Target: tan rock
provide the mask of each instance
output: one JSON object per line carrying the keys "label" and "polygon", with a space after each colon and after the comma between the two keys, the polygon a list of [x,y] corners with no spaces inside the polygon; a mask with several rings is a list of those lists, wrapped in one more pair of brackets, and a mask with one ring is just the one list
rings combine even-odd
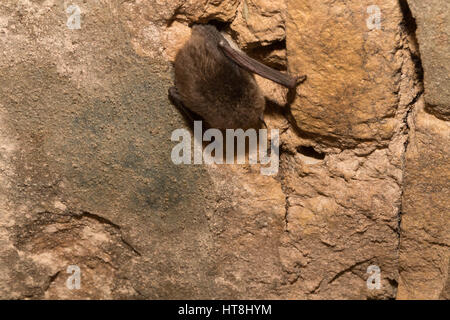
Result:
{"label": "tan rock", "polygon": [[[422,91],[411,53],[415,48],[406,29],[402,27],[401,9],[396,1],[385,1],[379,5],[384,18],[382,30],[368,30],[366,8],[373,3],[356,1],[342,3],[330,2],[320,3],[307,1],[288,1],[287,44],[290,73],[306,73],[309,79],[297,89],[297,97],[291,108],[298,130],[291,129],[300,137],[295,139],[290,129],[281,136],[287,152],[282,157],[282,185],[287,197],[286,231],[281,240],[280,255],[287,278],[283,293],[292,298],[337,299],[396,298],[398,276],[398,249],[405,143],[407,139],[407,127],[404,120]],[[369,265],[377,265],[381,271],[381,289],[370,290],[366,283]]]}
{"label": "tan rock", "polygon": [[226,22],[232,21],[236,14],[236,11],[240,1],[238,0],[189,0],[185,1],[183,0],[180,7],[177,10],[177,17],[181,16],[185,16],[189,21],[196,22],[207,22],[211,20],[216,20]]}
{"label": "tan rock", "polygon": [[[230,22],[235,17],[237,8],[239,4],[240,0],[173,0],[169,1],[161,0],[141,0],[143,1],[123,2],[121,5],[122,14],[126,16],[130,23],[139,23],[139,20],[150,22],[161,27],[170,23],[175,20],[193,23],[192,22],[204,23],[210,20],[216,20],[224,22]],[[144,27],[145,23],[139,26]]]}
{"label": "tan rock", "polygon": [[[401,174],[401,168],[395,165],[397,153],[401,154],[403,139],[392,143],[390,148],[375,151],[366,157],[360,157],[353,151],[346,151],[336,154],[331,153],[322,158],[312,152],[300,151],[292,157],[287,154],[282,157],[282,184],[287,196],[286,231],[283,236],[279,255],[288,278],[283,291],[289,298],[301,298],[305,295],[310,298],[319,299],[363,299],[368,297],[379,298],[395,297],[397,273],[398,219],[401,191],[401,183],[397,179]],[[381,290],[369,290],[366,284],[367,268],[371,265],[377,265],[381,270]]]}
{"label": "tan rock", "polygon": [[213,189],[218,192],[217,205],[213,213],[208,217],[214,237],[214,245],[217,251],[215,255],[218,260],[215,269],[215,281],[221,290],[217,293],[222,297],[231,298],[251,299],[279,298],[279,289],[284,281],[284,274],[279,255],[279,248],[280,236],[284,232],[285,198],[280,183],[271,177],[261,175],[258,168],[245,165],[232,165],[227,167],[219,166],[212,166],[207,169],[211,175]]}
{"label": "tan rock", "polygon": [[[214,260],[206,211],[205,203],[215,203],[215,198],[207,200],[211,183],[205,168],[193,166],[176,167],[170,160],[171,131],[184,126],[183,118],[167,99],[167,89],[172,84],[168,63],[158,53],[159,38],[150,38],[145,58],[137,54],[132,44],[134,35],[129,28],[129,19],[138,18],[118,4],[109,6],[95,0],[80,4],[82,14],[81,30],[69,30],[65,24],[67,17],[64,6],[55,6],[49,1],[42,3],[28,2],[29,14],[24,15],[16,1],[2,1],[0,21],[9,21],[8,32],[1,34],[0,78],[0,298],[5,299],[50,299],[208,297],[215,296]],[[69,265],[77,265],[81,271],[81,289],[71,291],[66,285]],[[155,26],[162,35],[165,29]],[[14,30],[9,26],[18,23]]]}
{"label": "tan rock", "polygon": [[256,59],[273,68],[278,69],[286,70],[287,68],[286,49],[283,43],[278,43],[274,45],[262,47],[251,50],[249,54]]}
{"label": "tan rock", "polygon": [[233,36],[242,48],[247,48],[257,46],[265,46],[277,41],[281,41],[285,39],[285,22],[286,0],[264,1],[266,0],[242,0],[238,10],[237,15],[230,26]]}
{"label": "tan rock", "polygon": [[287,37],[287,51],[290,74],[307,74],[308,80],[297,89],[298,95],[292,106],[292,112],[298,126],[302,131],[327,137],[330,145],[354,146],[363,141],[375,141],[379,144],[392,138],[396,126],[394,116],[396,111],[398,86],[402,59],[398,58],[400,24],[402,20],[401,12],[397,1],[382,1],[379,6],[383,16],[381,30],[369,30],[366,20],[370,17],[366,9],[374,3],[370,1],[349,1],[343,2],[325,1],[321,2],[288,0]]}
{"label": "tan rock", "polygon": [[[449,298],[448,276],[448,124],[423,111],[422,89],[413,57],[418,51],[412,33],[405,28],[397,0],[381,0],[382,29],[367,31],[367,1],[327,2],[289,1],[288,62],[283,45],[285,8],[283,1],[246,1],[248,13],[242,1],[171,1],[153,0],[114,2],[83,1],[81,30],[67,30],[65,7],[53,1],[31,2],[4,0],[0,12],[0,232],[0,299],[281,299],[340,299],[395,298],[403,298]],[[285,88],[256,77],[268,101],[265,117],[268,127],[280,129],[281,147],[280,170],[278,176],[261,176],[259,165],[174,165],[170,159],[172,130],[188,127],[182,114],[167,100],[167,90],[173,83],[169,63],[190,33],[189,23],[213,20],[232,22],[236,37],[251,55],[282,70],[288,65],[291,73],[308,75],[311,79],[299,87],[291,116]],[[79,265],[81,272],[81,289],[72,291],[66,286],[69,265]],[[367,288],[368,266],[380,266],[381,289]]]}
{"label": "tan rock", "polygon": [[404,1],[405,8],[408,3],[413,16],[417,25],[417,39],[420,45],[420,55],[424,72],[425,100],[427,104],[426,109],[442,119],[450,121],[450,22],[450,1],[433,0],[427,1],[408,0],[406,5]]}

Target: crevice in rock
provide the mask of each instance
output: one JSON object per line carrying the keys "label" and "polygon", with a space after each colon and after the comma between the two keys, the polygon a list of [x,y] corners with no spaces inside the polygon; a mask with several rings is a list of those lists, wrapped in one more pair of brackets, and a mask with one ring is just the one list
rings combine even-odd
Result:
{"label": "crevice in rock", "polygon": [[316,287],[309,291],[309,294],[315,294],[319,293],[321,286],[324,280],[323,278],[317,285]]}
{"label": "crevice in rock", "polygon": [[329,281],[328,280],[328,284],[330,284],[337,280],[340,277],[346,273],[351,271],[358,266],[368,262],[375,258],[373,257],[369,258],[362,261],[357,262],[345,269],[339,272]]}
{"label": "crevice in rock", "polygon": [[437,246],[450,248],[450,245],[446,243],[442,242],[432,241],[428,241],[429,244]]}
{"label": "crevice in rock", "polygon": [[229,29],[230,22],[226,22],[218,20],[213,19],[208,21],[207,22],[207,23],[216,27],[218,31],[220,31],[221,32]]}
{"label": "crevice in rock", "polygon": [[127,241],[124,238],[121,231],[121,226],[118,225],[110,220],[96,214],[90,213],[92,212],[82,211],[81,215],[76,217],[79,219],[83,217],[87,217],[92,219],[95,220],[100,223],[109,225],[111,226],[117,230],[120,236],[121,240],[126,247],[137,255],[142,257],[142,254]]}
{"label": "crevice in rock", "polygon": [[[406,130],[407,137],[404,143],[403,149],[402,160],[402,176],[406,175],[405,174],[406,166],[406,155],[408,148],[410,136],[410,127],[408,122],[412,112],[413,108],[417,101],[422,95],[424,91],[420,91],[414,98],[409,105],[406,113],[403,120]],[[400,201],[400,205],[398,215],[398,220],[396,232],[398,237],[398,241],[397,250],[400,250],[401,225],[403,211],[403,203],[404,187],[403,182],[401,188]]]}
{"label": "crevice in rock", "polygon": [[299,146],[298,148],[297,146],[297,151],[307,157],[313,158],[318,160],[322,160],[325,158],[325,154],[317,151],[312,147],[310,146]]}
{"label": "crevice in rock", "polygon": [[450,121],[450,110],[447,111],[449,112],[445,112],[442,110],[439,112],[435,111],[438,109],[438,106],[433,104],[427,103],[425,103],[425,106],[424,111],[432,115],[441,120],[446,121]]}
{"label": "crevice in rock", "polygon": [[121,234],[121,239],[122,241],[125,245],[127,247],[137,255],[140,256],[142,256],[142,254],[127,241],[124,239],[122,235]]}
{"label": "crevice in rock", "polygon": [[[423,69],[420,56],[419,47],[416,34],[417,26],[415,19],[412,15],[412,13],[406,0],[399,0],[399,4],[403,15],[403,19],[402,26],[412,43],[409,43],[417,50],[412,50],[411,46],[406,47],[414,63],[417,82],[421,89],[407,106],[407,110],[403,120],[406,129],[407,139],[405,140],[403,153],[402,166],[403,176],[405,172],[406,159],[405,158],[409,143],[410,127],[408,122],[414,107],[414,106],[423,93]],[[402,202],[399,209],[398,226],[398,235],[400,240],[401,215],[403,215]],[[403,199],[404,186],[402,185],[401,199]]]}
{"label": "crevice in rock", "polygon": [[[285,39],[280,41],[275,41],[268,45],[262,46],[259,44],[250,45],[246,48],[244,48],[245,52],[250,56],[258,60],[271,67],[282,71],[287,73],[287,57],[285,56],[286,50],[286,43]],[[276,59],[271,60],[270,57],[276,51],[284,52],[284,56],[280,56]]]}
{"label": "crevice in rock", "polygon": [[[403,15],[403,20],[401,26],[408,37],[406,38],[408,46],[404,46],[404,49],[408,51],[414,64],[415,74],[415,83],[414,85],[419,87],[419,90],[412,100],[408,103],[406,112],[403,118],[405,129],[406,138],[402,155],[402,175],[404,179],[406,167],[406,153],[407,155],[410,140],[411,130],[409,123],[414,107],[419,99],[423,95],[424,89],[423,79],[424,74],[420,54],[419,45],[416,34],[417,26],[415,18],[414,18],[407,2],[407,0],[399,0],[399,5]],[[404,213],[403,207],[404,187],[404,180],[403,181],[401,186],[400,203],[398,210],[398,215],[397,234],[398,238],[397,249],[397,256],[399,257],[400,253],[401,237],[401,229],[402,217]],[[393,287],[398,288],[398,281],[394,280],[390,280],[390,283]],[[401,268],[399,264],[399,272]]]}
{"label": "crevice in rock", "polygon": [[285,192],[283,183],[282,185],[282,191],[285,197],[285,212],[284,217],[285,227],[285,231],[288,232],[288,213],[289,205],[287,192]]}
{"label": "crevice in rock", "polygon": [[[406,32],[411,38],[412,44],[415,48],[419,49],[419,45],[416,34],[417,26],[415,18],[414,18],[407,2],[407,0],[399,0],[399,4],[403,15],[403,26]],[[423,83],[423,69],[419,50],[416,52],[410,50],[411,55],[416,68],[416,73],[418,77],[419,82]]]}
{"label": "crevice in rock", "polygon": [[[283,217],[284,221],[284,231],[288,233],[288,216],[289,202],[288,198],[289,192],[287,189],[288,188],[285,181],[284,182],[285,176],[283,166],[280,166],[279,174],[278,175],[277,180],[279,181],[281,188],[282,194],[283,192],[285,202],[284,205],[284,215]],[[281,148],[280,147],[279,154],[280,160],[280,164],[284,161],[283,158],[287,156],[293,156]],[[286,154],[283,156],[281,155]]]}
{"label": "crevice in rock", "polygon": [[73,212],[68,215],[63,215],[54,213],[47,211],[45,211],[39,214],[41,216],[45,214],[48,216],[47,219],[45,219],[34,222],[34,225],[45,225],[55,221],[61,222],[68,223],[67,219],[74,219],[79,221],[85,218],[91,219],[101,224],[110,226],[115,229],[122,242],[125,246],[127,248],[139,256],[143,255],[127,241],[124,238],[122,234],[121,226],[115,223],[108,219],[94,213],[86,211],[81,211],[81,213],[73,213]]}
{"label": "crevice in rock", "polygon": [[81,215],[76,216],[77,219],[80,219],[84,217],[87,217],[97,221],[98,222],[102,224],[106,224],[111,226],[118,230],[122,229],[121,228],[120,226],[109,220],[103,217],[86,211],[82,211]]}
{"label": "crevice in rock", "polygon": [[56,272],[54,275],[52,275],[50,276],[47,284],[45,288],[44,289],[44,295],[48,290],[52,284],[53,283],[54,283],[61,271]]}
{"label": "crevice in rock", "polygon": [[395,279],[387,278],[388,283],[393,287],[396,288],[398,287],[398,281]]}
{"label": "crevice in rock", "polygon": [[171,27],[174,22],[177,21],[177,18],[180,13],[181,15],[180,9],[182,8],[182,4],[181,4],[175,8],[172,15],[169,19],[166,20],[166,28],[167,28]]}

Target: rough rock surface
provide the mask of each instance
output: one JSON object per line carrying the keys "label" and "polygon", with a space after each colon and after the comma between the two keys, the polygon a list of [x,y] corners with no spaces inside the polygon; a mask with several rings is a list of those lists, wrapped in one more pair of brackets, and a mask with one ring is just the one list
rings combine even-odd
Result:
{"label": "rough rock surface", "polygon": [[[296,90],[298,94],[292,105],[292,113],[301,139],[289,149],[294,157],[286,155],[283,168],[287,201],[287,232],[283,238],[284,265],[296,290],[321,298],[360,298],[364,296],[375,298],[395,298],[398,278],[398,245],[405,144],[407,137],[406,117],[421,92],[411,54],[415,48],[409,39],[408,30],[402,25],[403,15],[398,3],[385,0],[379,5],[384,17],[380,30],[370,30],[366,25],[368,1],[321,2],[307,1],[288,1],[287,46],[290,73],[306,73],[309,79]],[[382,271],[382,290],[368,290],[364,280],[369,265],[378,265]],[[293,142],[292,133],[285,140]]]}
{"label": "rough rock surface", "polygon": [[[385,0],[377,2],[382,14],[381,29],[369,30],[367,25],[369,1],[311,1],[208,0],[72,1],[81,8],[81,30],[69,30],[67,5],[55,0],[39,1],[5,0],[0,3],[0,298],[29,299],[130,299],[221,299],[260,298],[329,299],[449,298],[449,211],[448,122],[431,115],[424,105],[420,60],[429,55],[417,41],[405,1]],[[174,144],[170,139],[173,130],[190,126],[167,98],[167,90],[173,83],[171,64],[177,51],[190,34],[189,24],[210,21],[220,26],[254,57],[289,73],[308,74],[308,80],[297,88],[297,96],[266,80],[256,78],[268,100],[265,118],[268,127],[281,129],[280,172],[275,176],[261,176],[258,165],[174,165],[169,158]],[[81,271],[81,289],[70,289],[66,285],[69,265],[77,265]],[[370,265],[381,267],[381,289],[369,289],[366,282]]]}
{"label": "rough rock surface", "polygon": [[431,112],[440,118],[449,121],[450,119],[450,22],[450,1],[433,0],[429,1],[407,0],[414,18],[417,24],[417,37],[420,44],[420,50],[424,72],[425,99],[427,111]]}
{"label": "rough rock surface", "polygon": [[402,54],[400,25],[402,21],[402,15],[397,1],[382,1],[379,7],[384,16],[381,29],[370,30],[365,22],[368,17],[366,10],[371,1],[288,1],[287,47],[288,51],[289,69],[291,73],[306,73],[309,79],[297,89],[299,95],[292,105],[292,112],[298,126],[302,131],[315,135],[320,135],[332,145],[353,147],[363,142],[375,142],[379,145],[385,145],[393,136],[399,124],[396,118],[398,102],[398,89],[401,78]]}
{"label": "rough rock surface", "polygon": [[[69,30],[65,25],[67,16],[63,7],[50,2],[27,4],[27,14],[13,1],[1,4],[1,15],[8,23],[1,36],[1,82],[2,156],[1,252],[0,273],[3,277],[0,297],[5,298],[142,298],[210,297],[215,295],[213,247],[203,203],[208,203],[210,179],[203,167],[176,166],[169,161],[171,149],[170,133],[183,124],[182,118],[167,100],[167,89],[171,83],[166,61],[139,57],[134,51],[118,4],[109,8],[95,1],[80,4],[83,14],[81,30]],[[81,290],[68,290],[65,285],[67,265],[79,265],[82,275]],[[197,286],[186,285],[193,280]]]}
{"label": "rough rock surface", "polygon": [[285,0],[276,0],[272,1],[258,0],[242,0],[237,12],[237,16],[230,25],[230,29],[236,40],[241,47],[246,48],[266,46],[273,43],[285,40],[285,22],[286,4]]}
{"label": "rough rock surface", "polygon": [[450,253],[450,201],[450,124],[423,111],[423,98],[419,109],[415,110],[416,115],[410,120],[411,132],[406,157],[406,161],[401,229],[402,238],[400,244],[400,278],[398,299],[430,299],[449,298],[450,279],[449,275]]}

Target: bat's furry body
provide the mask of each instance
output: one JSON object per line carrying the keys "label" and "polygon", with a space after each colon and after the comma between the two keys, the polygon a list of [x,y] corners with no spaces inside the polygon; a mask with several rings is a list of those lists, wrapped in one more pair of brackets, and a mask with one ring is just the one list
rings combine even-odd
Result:
{"label": "bat's furry body", "polygon": [[210,25],[194,25],[191,37],[178,53],[175,60],[175,88],[171,88],[169,92],[171,96],[186,108],[203,118],[210,127],[221,129],[252,128],[259,127],[262,119],[265,106],[265,99],[256,82],[252,73],[246,70],[258,73],[280,83],[289,78],[288,85],[292,87],[296,79],[265,66],[230,47],[227,41],[215,27]]}

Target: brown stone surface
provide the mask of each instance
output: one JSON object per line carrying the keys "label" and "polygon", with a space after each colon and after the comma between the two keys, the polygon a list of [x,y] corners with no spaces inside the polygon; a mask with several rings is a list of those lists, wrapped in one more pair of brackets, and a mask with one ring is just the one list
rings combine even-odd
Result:
{"label": "brown stone surface", "polygon": [[286,0],[275,0],[271,1],[261,0],[242,0],[237,12],[236,18],[233,21],[230,26],[232,34],[240,46],[244,48],[266,46],[274,42],[283,41],[286,35],[285,29]]}
{"label": "brown stone surface", "polygon": [[[225,22],[231,22],[236,15],[237,8],[240,2],[239,0],[177,0],[178,5],[175,10],[174,17],[183,20],[187,20],[191,22],[199,22],[204,23],[213,20]],[[147,1],[148,6],[152,7],[154,1]],[[167,4],[167,1],[161,1],[161,3]]]}
{"label": "brown stone surface", "polygon": [[438,0],[421,1],[417,0],[407,0],[411,11],[417,25],[417,37],[420,44],[420,51],[424,75],[425,97],[426,106],[427,110],[442,119],[450,121],[450,20],[450,2]]}
{"label": "brown stone surface", "polygon": [[400,276],[398,299],[431,299],[448,298],[450,253],[450,161],[450,124],[423,111],[423,99],[415,117],[410,120],[411,131],[406,158],[406,164],[403,199],[403,207],[401,227],[400,258]]}
{"label": "brown stone surface", "polygon": [[395,118],[398,101],[397,91],[401,75],[402,62],[400,40],[400,24],[402,20],[402,14],[397,1],[381,1],[379,5],[384,17],[381,30],[369,30],[366,24],[367,15],[366,8],[373,3],[369,1],[298,1],[292,0],[288,2],[287,41],[287,50],[290,72],[296,74],[308,74],[308,80],[297,89],[298,96],[292,105],[292,112],[298,126],[301,130],[314,135],[322,135],[330,145],[355,146],[363,142],[375,142],[379,145],[385,145],[393,136],[396,129],[396,122]]}
{"label": "brown stone surface", "polygon": [[[169,1],[161,0],[142,0],[140,1],[124,1],[120,4],[120,8],[112,6],[108,9],[115,13],[120,12],[126,19],[128,23],[138,23],[140,19],[144,19],[148,22],[155,24],[161,27],[168,24],[176,20],[187,22],[197,22],[204,23],[213,20],[225,22],[231,22],[236,15],[237,8],[240,2],[239,0],[173,0]],[[145,25],[140,26],[145,28]],[[104,1],[107,3],[110,1]]]}
{"label": "brown stone surface", "polygon": [[[23,15],[15,1],[1,3],[1,17],[9,23],[1,35],[0,86],[2,130],[1,215],[0,294],[1,298],[138,298],[215,297],[213,243],[211,241],[204,203],[208,202],[210,179],[203,167],[176,166],[169,162],[171,149],[170,133],[184,122],[167,99],[167,90],[171,82],[167,64],[164,60],[142,58],[133,51],[125,21],[119,20],[121,7],[106,8],[101,3],[91,2],[80,4],[83,14],[81,30],[70,30],[64,25],[67,18],[64,7],[46,2],[43,7],[36,3],[27,9],[34,14]],[[68,290],[65,285],[67,265],[79,265],[82,273],[82,290]],[[188,285],[192,280],[197,286]]]}
{"label": "brown stone surface", "polygon": [[[81,30],[68,30],[66,6],[57,1],[31,2],[7,0],[0,3],[0,299],[124,299],[129,298],[152,299],[349,299],[432,298],[449,299],[448,164],[448,123],[424,112],[418,48],[410,22],[398,0],[377,1],[382,13],[381,30],[369,30],[366,25],[368,1],[254,0],[206,1],[74,1],[82,10]],[[277,176],[262,176],[258,165],[174,165],[169,157],[175,143],[169,139],[174,129],[189,128],[183,116],[167,99],[167,89],[173,84],[172,63],[178,49],[190,35],[190,23],[205,23],[212,20],[223,27],[237,43],[254,57],[274,67],[295,74],[307,74],[308,80],[297,88],[297,96],[278,85],[257,76],[258,83],[267,99],[265,118],[268,127],[280,129],[280,168]],[[66,285],[68,265],[78,265],[81,270],[81,290],[69,290]],[[370,264],[381,268],[381,289],[370,290],[366,284]]]}

